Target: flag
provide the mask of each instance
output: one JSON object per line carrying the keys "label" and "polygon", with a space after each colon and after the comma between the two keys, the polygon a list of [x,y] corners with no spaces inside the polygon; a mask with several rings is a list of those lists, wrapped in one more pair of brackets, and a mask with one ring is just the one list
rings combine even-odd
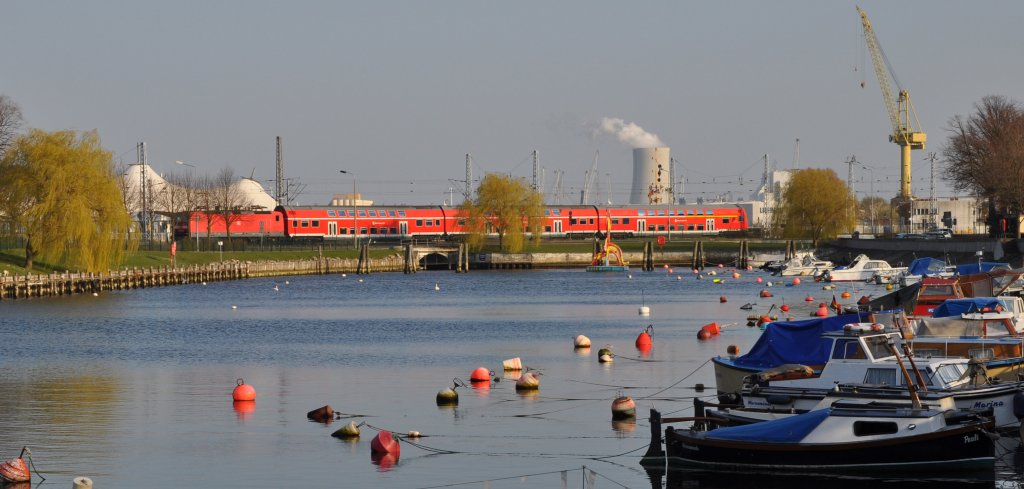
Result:
{"label": "flag", "polygon": [[837,314],[841,312],[842,308],[842,307],[838,302],[836,299],[835,295],[833,294],[831,305],[831,308],[835,310]]}

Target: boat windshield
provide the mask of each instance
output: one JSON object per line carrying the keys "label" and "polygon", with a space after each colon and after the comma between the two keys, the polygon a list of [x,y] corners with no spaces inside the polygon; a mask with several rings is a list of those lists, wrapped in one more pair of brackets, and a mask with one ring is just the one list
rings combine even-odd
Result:
{"label": "boat windshield", "polygon": [[941,384],[947,385],[957,381],[966,373],[966,365],[961,363],[954,363],[952,364],[943,364],[938,367],[935,372],[935,376]]}
{"label": "boat windshield", "polygon": [[888,335],[877,335],[875,336],[867,336],[862,338],[867,350],[872,358],[877,360],[894,356],[888,344]]}

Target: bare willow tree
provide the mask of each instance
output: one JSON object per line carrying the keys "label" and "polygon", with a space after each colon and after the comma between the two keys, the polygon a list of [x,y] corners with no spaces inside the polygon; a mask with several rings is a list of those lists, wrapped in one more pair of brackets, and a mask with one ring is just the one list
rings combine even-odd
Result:
{"label": "bare willow tree", "polygon": [[949,122],[949,129],[952,133],[942,151],[946,161],[945,178],[956,191],[967,191],[985,197],[989,203],[988,221],[992,232],[996,232],[996,222],[1001,218],[1016,217],[1017,224],[1010,229],[1015,237],[1019,237],[1020,218],[1024,210],[1024,108],[1017,102],[1001,96],[989,95],[974,105],[974,112],[968,116],[955,115]]}
{"label": "bare willow tree", "polygon": [[243,218],[242,212],[250,210],[252,204],[248,196],[237,183],[238,179],[232,168],[223,168],[215,178],[213,187],[215,203],[220,218],[225,227],[225,235],[229,242],[231,238],[231,226]]}
{"label": "bare willow tree", "polygon": [[14,140],[0,161],[0,187],[5,190],[0,197],[0,211],[13,221],[25,235],[25,268],[31,270],[37,257],[52,264],[91,271],[103,271],[118,263],[126,252],[134,246],[127,231],[132,223],[119,190],[110,152],[101,147],[98,135],[94,132],[77,133],[73,131],[48,132],[34,129]]}
{"label": "bare willow tree", "polygon": [[2,157],[22,126],[23,121],[20,109],[9,97],[0,95],[0,157]]}

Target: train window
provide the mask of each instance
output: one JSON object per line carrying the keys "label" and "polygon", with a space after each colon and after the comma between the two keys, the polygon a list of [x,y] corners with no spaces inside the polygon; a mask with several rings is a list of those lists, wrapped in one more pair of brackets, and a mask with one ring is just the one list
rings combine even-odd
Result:
{"label": "train window", "polygon": [[652,223],[651,225],[648,225],[648,231],[655,231],[655,227]]}
{"label": "train window", "polygon": [[544,232],[549,233],[551,232],[551,226],[545,226],[544,228]]}
{"label": "train window", "polygon": [[399,216],[402,217],[406,217],[406,213],[405,210],[399,210],[398,213]]}
{"label": "train window", "polygon": [[311,227],[319,227],[319,220],[312,220],[311,223]]}
{"label": "train window", "polygon": [[559,209],[554,209],[551,211],[553,216],[560,216],[561,214],[561,210]]}
{"label": "train window", "polygon": [[630,223],[630,218],[624,218],[623,217],[622,222],[624,225],[629,225]]}
{"label": "train window", "polygon": [[665,226],[663,225],[658,225],[657,228],[658,231],[665,231]]}
{"label": "train window", "polygon": [[577,219],[573,218],[571,218],[570,221],[570,225],[574,225],[577,224]]}
{"label": "train window", "polygon": [[665,209],[658,209],[657,211],[657,215],[660,216],[665,216]]}
{"label": "train window", "polygon": [[367,228],[363,227],[364,228],[360,228],[360,234],[365,235],[367,234]]}
{"label": "train window", "polygon": [[389,228],[389,233],[392,234],[397,234],[397,229],[393,227],[391,228]]}
{"label": "train window", "polygon": [[465,219],[460,218],[460,219],[457,220],[457,225],[460,226],[464,226],[466,222]]}
{"label": "train window", "polygon": [[671,231],[675,231],[676,230],[676,226],[673,224],[669,226],[669,230]]}
{"label": "train window", "polygon": [[687,230],[689,231],[693,231],[695,228],[693,224],[689,224],[688,226],[687,224]]}
{"label": "train window", "polygon": [[706,209],[706,214],[709,215],[714,215],[714,210],[712,209],[708,209],[707,211]]}
{"label": "train window", "polygon": [[436,226],[440,227],[441,225],[441,223],[439,219],[438,219],[434,221],[435,225]]}
{"label": "train window", "polygon": [[638,209],[637,212],[638,216],[644,216],[645,214],[645,210],[643,209]]}
{"label": "train window", "polygon": [[396,212],[393,210],[389,210],[388,213],[390,217],[396,217]]}
{"label": "train window", "polygon": [[744,222],[744,217],[741,213],[739,216],[739,222]]}
{"label": "train window", "polygon": [[416,226],[420,227],[423,226],[423,220],[419,219],[421,220],[416,220]]}
{"label": "train window", "polygon": [[725,216],[722,220],[723,225],[724,224],[728,224],[730,222],[730,218],[726,217]]}
{"label": "train window", "polygon": [[374,228],[370,228],[370,234],[378,234],[378,228],[372,227]]}
{"label": "train window", "polygon": [[301,221],[301,227],[305,228],[308,227],[309,227],[309,221],[305,220]]}
{"label": "train window", "polygon": [[347,228],[347,234],[355,234],[355,228]]}
{"label": "train window", "polygon": [[697,230],[700,231],[704,230],[704,225],[697,225]]}
{"label": "train window", "polygon": [[275,222],[280,222],[281,218],[280,214],[276,214],[275,217]]}
{"label": "train window", "polygon": [[549,209],[545,209],[544,214],[546,216],[550,216],[551,214],[551,210]]}
{"label": "train window", "polygon": [[367,211],[369,217],[377,217],[376,211],[371,209]]}
{"label": "train window", "polygon": [[431,220],[425,220],[425,223],[424,223],[426,227],[430,227],[433,225],[433,221]]}
{"label": "train window", "polygon": [[594,224],[594,220],[595,219],[592,218],[588,219],[588,224]]}
{"label": "train window", "polygon": [[612,224],[615,225],[619,224],[619,218],[612,218]]}
{"label": "train window", "polygon": [[359,210],[358,212],[358,216],[361,217],[366,217],[367,215],[365,210]]}
{"label": "train window", "polygon": [[668,211],[668,215],[670,216],[674,216],[675,214],[675,210],[673,209],[669,209]]}
{"label": "train window", "polygon": [[333,210],[327,210],[327,213],[328,217],[336,217],[335,211]]}

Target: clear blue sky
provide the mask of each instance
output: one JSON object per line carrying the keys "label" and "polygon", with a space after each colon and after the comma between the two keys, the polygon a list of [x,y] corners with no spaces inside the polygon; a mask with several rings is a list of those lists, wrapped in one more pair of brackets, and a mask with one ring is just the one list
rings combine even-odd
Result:
{"label": "clear blue sky", "polygon": [[[29,126],[47,129],[97,129],[105,145],[127,163],[135,162],[134,143],[148,143],[150,164],[163,173],[183,171],[175,160],[190,162],[211,175],[226,166],[273,186],[276,136],[283,136],[286,174],[305,185],[300,204],[323,204],[334,194],[351,191],[352,179],[337,170],[352,171],[359,191],[381,203],[442,203],[453,179],[462,180],[466,152],[474,155],[474,173],[499,172],[530,177],[532,150],[538,149],[549,189],[556,170],[564,170],[564,189],[577,194],[597,149],[602,200],[611,181],[613,201],[627,201],[632,169],[631,149],[610,137],[593,138],[588,127],[606,117],[619,117],[659,136],[683,165],[688,199],[731,190],[746,193],[761,179],[761,156],[767,152],[779,168],[792,167],[799,137],[799,166],[834,168],[844,180],[849,155],[874,168],[857,190],[873,177],[878,195],[893,196],[899,187],[898,147],[886,141],[890,128],[853,1],[794,1],[660,2],[562,1],[483,2],[479,1],[160,1],[5,1],[0,16],[0,92],[19,103]],[[989,93],[1024,101],[1024,2],[863,1],[866,10],[900,81],[909,90],[930,144],[925,152],[914,151],[914,194],[928,196],[928,151],[942,152],[950,116],[970,113],[973,104]]]}

